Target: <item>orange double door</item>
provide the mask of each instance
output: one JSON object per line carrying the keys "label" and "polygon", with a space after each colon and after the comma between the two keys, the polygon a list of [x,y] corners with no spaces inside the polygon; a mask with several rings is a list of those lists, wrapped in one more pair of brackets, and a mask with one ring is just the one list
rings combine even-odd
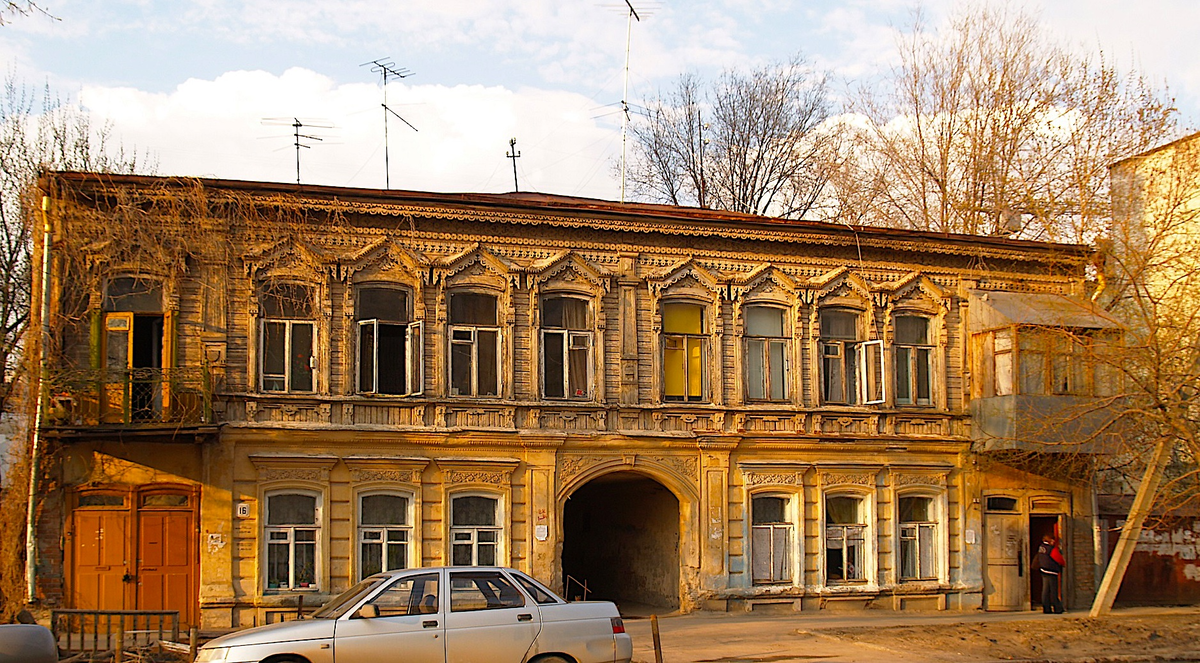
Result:
{"label": "orange double door", "polygon": [[195,502],[198,496],[191,490],[165,492],[144,490],[122,491],[88,491],[77,495],[77,505],[72,512],[69,551],[69,593],[73,607],[80,609],[109,610],[171,610],[179,612],[182,627],[196,624],[198,597],[198,543]]}

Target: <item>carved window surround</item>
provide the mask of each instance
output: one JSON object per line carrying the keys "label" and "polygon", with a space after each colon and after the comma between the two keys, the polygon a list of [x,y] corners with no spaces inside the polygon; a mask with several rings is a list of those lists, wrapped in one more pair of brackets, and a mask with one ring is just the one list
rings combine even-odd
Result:
{"label": "carved window surround", "polygon": [[498,488],[510,486],[512,474],[520,462],[517,458],[438,458],[434,462],[443,475],[443,486],[459,484],[488,484]]}
{"label": "carved window surround", "polygon": [[415,457],[355,456],[348,456],[342,459],[350,471],[351,479],[355,484],[370,482],[378,482],[401,483],[415,485],[421,483],[423,471],[430,463],[429,458]]}
{"label": "carved window surround", "polygon": [[309,482],[316,484],[327,484],[329,480],[329,473],[339,460],[339,456],[318,454],[310,455],[275,454],[250,454],[249,459],[258,471],[258,479],[260,483],[291,480]]}

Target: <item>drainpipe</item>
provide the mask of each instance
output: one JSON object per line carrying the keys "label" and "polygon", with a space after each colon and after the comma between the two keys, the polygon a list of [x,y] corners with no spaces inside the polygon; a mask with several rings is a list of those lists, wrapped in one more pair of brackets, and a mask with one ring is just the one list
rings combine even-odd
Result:
{"label": "drainpipe", "polygon": [[41,300],[40,304],[41,330],[37,360],[39,366],[36,409],[31,448],[27,502],[26,543],[26,595],[28,603],[36,600],[37,543],[36,536],[36,499],[38,487],[38,477],[40,469],[41,437],[40,433],[45,415],[49,371],[46,361],[46,348],[50,338],[49,307],[49,294],[51,225],[49,219],[50,197],[43,194],[41,214],[43,223]]}

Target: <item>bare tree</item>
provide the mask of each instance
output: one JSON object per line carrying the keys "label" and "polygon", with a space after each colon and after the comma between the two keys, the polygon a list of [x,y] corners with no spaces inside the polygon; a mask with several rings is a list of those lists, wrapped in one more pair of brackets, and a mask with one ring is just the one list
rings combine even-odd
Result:
{"label": "bare tree", "polygon": [[931,31],[919,15],[899,44],[899,60],[882,88],[861,92],[855,106],[869,122],[846,177],[859,181],[888,183],[871,189],[867,200],[853,201],[855,214],[871,224],[974,234],[1009,234],[1021,237],[1074,242],[1090,242],[1105,230],[1110,213],[1106,165],[1162,141],[1176,129],[1173,99],[1136,73],[1124,74],[1101,55],[1081,55],[1056,41],[1040,26],[1036,16],[1002,3],[958,10],[941,29]]}
{"label": "bare tree", "polygon": [[17,16],[27,16],[35,13],[39,13],[51,18],[58,20],[43,7],[31,0],[5,0],[0,6],[0,26],[8,24]]}
{"label": "bare tree", "polygon": [[827,178],[823,157],[830,148],[834,135],[820,131],[819,126],[829,117],[831,105],[825,78],[799,57],[746,72],[727,70],[708,86],[693,74],[681,75],[674,88],[659,95],[649,106],[647,118],[632,125],[635,142],[630,172],[636,193],[655,201],[748,213],[795,217],[804,216],[819,199]]}

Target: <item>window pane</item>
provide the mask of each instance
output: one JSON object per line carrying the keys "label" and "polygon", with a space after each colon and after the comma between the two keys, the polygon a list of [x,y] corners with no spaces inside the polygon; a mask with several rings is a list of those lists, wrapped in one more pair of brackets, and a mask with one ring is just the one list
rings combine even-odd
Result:
{"label": "window pane", "polygon": [[1004,354],[994,354],[995,368],[995,393],[1000,396],[1013,394],[1013,356],[1011,352],[1005,352]]}
{"label": "window pane", "polygon": [[928,334],[928,319],[923,317],[909,316],[897,316],[895,320],[895,342],[900,344],[921,345],[927,344]]}
{"label": "window pane", "polygon": [[926,348],[918,348],[916,351],[916,380],[917,402],[919,404],[926,405],[931,403],[931,351]]}
{"label": "window pane", "polygon": [[388,545],[387,566],[387,570],[393,570],[407,568],[407,546],[405,542],[395,542]]}
{"label": "window pane", "polygon": [[472,365],[473,343],[454,342],[451,346],[450,368],[451,376],[451,395],[475,395],[472,386]]}
{"label": "window pane", "polygon": [[899,500],[899,516],[901,522],[927,522],[932,520],[932,499],[927,497],[901,497]]}
{"label": "window pane", "polygon": [[147,495],[142,498],[142,505],[145,507],[188,507],[189,499],[188,495],[166,494],[156,494],[154,495]]}
{"label": "window pane", "polygon": [[313,325],[305,323],[292,323],[291,328],[291,360],[290,391],[312,391],[313,387],[312,353],[313,347]]}
{"label": "window pane", "polygon": [[930,525],[925,525],[918,528],[918,542],[920,565],[919,573],[921,577],[929,578],[936,577],[937,571],[934,556],[934,526]]}
{"label": "window pane", "polygon": [[769,348],[770,352],[769,359],[770,396],[771,400],[783,400],[787,398],[786,378],[786,342],[776,341],[770,343]]}
{"label": "window pane", "polygon": [[269,543],[267,553],[267,586],[271,589],[289,587],[290,577],[289,543],[284,543]]}
{"label": "window pane", "polygon": [[103,310],[108,311],[133,312],[159,312],[163,311],[161,289],[157,281],[135,277],[117,277],[109,281],[106,293]]}
{"label": "window pane", "polygon": [[565,397],[564,389],[565,381],[564,371],[565,367],[563,362],[565,334],[561,332],[547,331],[543,333],[544,373],[544,395],[549,398],[561,398]]}
{"label": "window pane", "polygon": [[367,525],[389,524],[400,525],[407,525],[408,501],[407,497],[396,495],[369,495],[361,497],[361,523]]}
{"label": "window pane", "polygon": [[478,544],[477,565],[482,566],[492,566],[496,565],[496,544],[482,544]]}
{"label": "window pane", "polygon": [[472,546],[468,544],[454,544],[452,548],[452,564],[458,566],[469,566],[473,564],[472,555]]}
{"label": "window pane", "polygon": [[[123,330],[116,330],[109,328],[106,332],[106,367],[112,370],[123,371],[129,369],[129,331]],[[120,379],[115,375],[111,378]]]}
{"label": "window pane", "polygon": [[498,332],[479,330],[477,334],[478,344],[478,396],[493,396],[498,395],[499,387],[498,343]]}
{"label": "window pane", "polygon": [[746,383],[747,399],[762,399],[766,397],[765,391],[764,360],[764,341],[757,339],[747,339],[746,344],[747,349],[746,354]]}
{"label": "window pane", "polygon": [[577,330],[590,330],[589,307],[585,300],[565,297],[552,297],[543,300],[543,308],[542,321],[543,327],[552,328],[561,328]]}
{"label": "window pane", "polygon": [[271,283],[264,286],[260,297],[262,317],[266,318],[299,319],[312,317],[312,309],[310,289],[303,285],[288,283]]}
{"label": "window pane", "polygon": [[[315,585],[315,542],[311,541],[295,543],[295,566],[294,573],[297,588],[311,587]],[[296,534],[316,534],[308,531],[297,531]]]}
{"label": "window pane", "polygon": [[896,394],[895,399],[898,404],[912,404],[911,366],[913,349],[905,347],[895,347]]}
{"label": "window pane", "polygon": [[846,311],[826,310],[820,312],[820,338],[857,340],[857,324],[858,314]]}
{"label": "window pane", "polygon": [[589,392],[589,385],[588,381],[590,353],[590,337],[582,334],[572,334],[570,338],[571,342],[568,354],[569,369],[568,374],[570,395],[574,398],[582,398],[587,396]]}
{"label": "window pane", "polygon": [[1021,353],[1019,362],[1020,366],[1021,394],[1041,394],[1045,392],[1045,362],[1043,353],[1025,351]]}
{"label": "window pane", "polygon": [[449,323],[454,324],[496,326],[497,322],[497,298],[492,295],[473,293],[451,293],[450,300]]}
{"label": "window pane", "polygon": [[1017,499],[1009,497],[988,497],[986,503],[987,510],[992,511],[1017,511]]}
{"label": "window pane", "polygon": [[784,310],[779,308],[760,306],[750,306],[745,309],[745,327],[747,335],[780,337],[784,336]]}
{"label": "window pane", "polygon": [[494,526],[496,522],[497,499],[479,496],[465,496],[454,499],[452,505],[452,526]]}
{"label": "window pane", "polygon": [[835,496],[826,498],[826,524],[860,524],[860,508],[861,500],[853,497]]}
{"label": "window pane", "polygon": [[276,322],[265,322],[264,326],[263,369],[264,376],[270,376],[274,375],[281,376],[285,374],[286,366],[285,336],[286,332],[286,323]]}
{"label": "window pane", "polygon": [[87,494],[79,497],[78,503],[80,507],[96,507],[119,506],[124,506],[125,500],[123,496],[119,495]]}
{"label": "window pane", "polygon": [[664,333],[695,334],[704,334],[703,323],[703,307],[695,304],[667,303],[663,305],[663,324],[662,329]]}
{"label": "window pane", "polygon": [[389,288],[362,288],[359,293],[357,320],[376,319],[394,322],[409,322],[407,292],[401,289]]}
{"label": "window pane", "polygon": [[268,496],[268,525],[297,525],[316,524],[316,496],[297,494],[281,494]]}
{"label": "window pane", "polygon": [[843,367],[842,349],[840,344],[822,344],[822,380],[823,400],[836,403],[845,402]]}
{"label": "window pane", "polygon": [[773,560],[772,571],[772,580],[782,581],[790,579],[790,545],[791,531],[790,526],[781,526],[777,525],[771,527]]}
{"label": "window pane", "polygon": [[376,349],[376,325],[372,322],[360,324],[359,329],[359,392],[375,392],[374,376]]}
{"label": "window pane", "polygon": [[919,578],[917,566],[918,558],[917,542],[915,539],[915,527],[906,527],[902,529],[900,545],[900,560],[901,564],[900,574],[902,578]]}
{"label": "window pane", "polygon": [[670,336],[664,339],[665,344],[664,357],[664,387],[666,396],[681,398],[685,395],[686,377],[686,356],[684,350],[684,337]]}
{"label": "window pane", "polygon": [[772,580],[772,536],[770,527],[753,527],[751,543],[752,553],[752,572],[753,580],[757,582],[763,582]]}
{"label": "window pane", "polygon": [[752,523],[756,525],[774,523],[786,523],[786,502],[785,498],[779,497],[757,497],[752,499]]}
{"label": "window pane", "polygon": [[360,562],[361,566],[361,572],[360,577],[366,577],[383,570],[382,561],[382,553],[383,547],[381,543],[370,543],[364,542],[361,546]]}
{"label": "window pane", "polygon": [[867,400],[871,402],[879,402],[883,400],[883,377],[882,344],[875,342],[859,345],[863,350],[866,364],[863,368],[864,372],[864,393]]}
{"label": "window pane", "polygon": [[385,394],[408,394],[407,367],[407,355],[406,350],[408,331],[407,325],[393,324],[379,324],[378,329],[378,348],[379,378],[378,392]]}
{"label": "window pane", "polygon": [[698,338],[687,338],[688,360],[688,398],[703,398],[704,376],[704,367],[706,339]]}

